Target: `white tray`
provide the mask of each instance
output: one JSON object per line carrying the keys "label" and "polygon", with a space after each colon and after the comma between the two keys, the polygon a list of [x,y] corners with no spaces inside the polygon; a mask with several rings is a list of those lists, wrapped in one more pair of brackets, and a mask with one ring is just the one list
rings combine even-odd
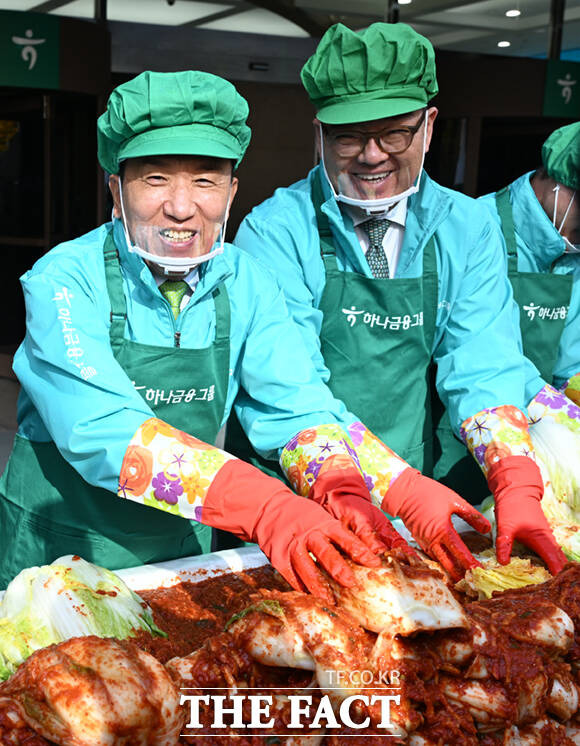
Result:
{"label": "white tray", "polygon": [[[239,549],[231,549],[199,556],[182,558],[161,563],[147,565],[115,571],[133,590],[143,590],[161,587],[169,587],[183,581],[197,582],[231,572],[237,572],[262,566],[268,563],[268,559],[258,547],[244,547]],[[417,546],[408,530],[400,519],[396,519],[392,522],[395,529],[408,541]],[[457,516],[452,516],[452,522],[459,534],[472,529],[467,523]]]}
{"label": "white tray", "polygon": [[[183,581],[197,582],[231,572],[237,572],[262,566],[268,563],[268,559],[258,547],[244,547],[237,549],[230,549],[198,556],[182,558],[159,563],[144,565],[132,568],[114,570],[127,584],[132,590],[145,590],[161,587],[169,587]],[[394,528],[408,541],[417,546],[408,530],[400,519],[394,519],[393,524]],[[473,529],[458,516],[452,516],[453,525],[459,533]],[[0,593],[0,600],[4,593],[3,589]]]}
{"label": "white tray", "polygon": [[[161,587],[169,587],[183,581],[197,582],[231,572],[237,572],[262,566],[268,563],[267,557],[256,547],[245,547],[238,549],[230,549],[208,554],[118,570],[114,570],[132,590],[146,590]],[[5,593],[1,589],[0,600]]]}
{"label": "white tray", "polygon": [[237,549],[230,549],[198,556],[190,557],[114,571],[134,590],[143,590],[161,587],[169,587],[183,581],[198,582],[232,572],[237,572],[262,566],[268,563],[267,557],[256,547],[244,547]]}

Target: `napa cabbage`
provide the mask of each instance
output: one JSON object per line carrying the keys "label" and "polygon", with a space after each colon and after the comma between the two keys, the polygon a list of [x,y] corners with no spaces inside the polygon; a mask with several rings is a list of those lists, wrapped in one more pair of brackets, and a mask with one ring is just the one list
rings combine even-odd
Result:
{"label": "napa cabbage", "polygon": [[48,565],[24,569],[10,582],[0,603],[0,679],[6,679],[35,650],[76,637],[92,635],[122,639],[133,636],[142,629],[154,635],[166,636],[155,624],[151,608],[113,572],[69,554]]}

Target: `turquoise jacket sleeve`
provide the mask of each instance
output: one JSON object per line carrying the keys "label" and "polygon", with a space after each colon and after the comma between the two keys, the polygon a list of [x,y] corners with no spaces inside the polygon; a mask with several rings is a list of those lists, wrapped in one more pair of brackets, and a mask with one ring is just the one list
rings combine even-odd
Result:
{"label": "turquoise jacket sleeve", "polygon": [[[53,440],[64,457],[88,483],[115,492],[126,448],[140,425],[155,414],[114,357],[109,341],[110,307],[105,278],[102,248],[109,225],[53,249],[21,278],[27,310],[27,334],[15,357],[14,369],[22,385],[18,416],[20,436],[39,441]],[[256,450],[276,460],[283,446],[302,429],[334,422],[347,426],[355,419],[320,380],[288,311],[281,291],[271,273],[235,246],[226,245],[226,251],[207,264],[192,300],[179,317],[181,347],[202,348],[211,344],[215,336],[215,311],[211,293],[222,281],[226,286],[231,309],[229,381],[222,425],[236,402],[237,412]],[[120,253],[127,308],[126,338],[141,344],[173,347],[175,325],[152,275],[140,258],[123,250],[117,221],[114,231]],[[195,436],[194,421],[189,432]]]}
{"label": "turquoise jacket sleeve", "polygon": [[25,339],[15,355],[14,368],[22,387],[19,405],[19,434],[33,440],[53,440],[64,458],[91,484],[116,492],[123,457],[133,433],[153,413],[114,358],[109,342],[107,318],[110,311],[104,285],[104,270],[101,253],[95,252],[95,246],[102,246],[104,232],[95,231],[82,239],[49,252],[21,280],[26,305],[27,327]]}
{"label": "turquoise jacket sleeve", "polygon": [[558,356],[553,373],[553,383],[556,388],[560,388],[573,376],[580,372],[580,254],[567,254],[558,261],[554,271],[558,273],[573,274],[573,284],[571,298],[565,326],[560,341]]}
{"label": "turquoise jacket sleeve", "polygon": [[244,323],[242,353],[238,357],[234,374],[237,394],[234,405],[242,426],[257,451],[267,458],[277,459],[282,448],[291,438],[302,430],[322,424],[339,423],[346,429],[356,419],[321,380],[306,350],[302,336],[289,315],[283,295],[274,276],[257,262],[235,247],[231,247],[232,252],[236,252],[236,292],[231,292],[232,316]]}
{"label": "turquoise jacket sleeve", "polygon": [[435,235],[439,248],[439,310],[433,357],[437,365],[437,386],[440,397],[448,410],[451,423],[456,433],[463,421],[484,409],[505,405],[512,405],[522,409],[524,404],[525,362],[518,342],[519,330],[514,318],[513,292],[505,272],[505,258],[498,229],[475,201],[460,194],[453,199],[451,209]]}
{"label": "turquoise jacket sleeve", "polygon": [[320,243],[314,225],[315,221],[314,210],[310,202],[307,181],[297,183],[294,188],[277,190],[273,198],[249,214],[240,225],[234,243],[270,269],[283,290],[289,313],[300,331],[303,341],[321,379],[325,382],[329,381],[330,374],[325,364],[321,351],[319,338],[322,325],[323,314],[318,307],[324,288],[324,269],[320,256]]}

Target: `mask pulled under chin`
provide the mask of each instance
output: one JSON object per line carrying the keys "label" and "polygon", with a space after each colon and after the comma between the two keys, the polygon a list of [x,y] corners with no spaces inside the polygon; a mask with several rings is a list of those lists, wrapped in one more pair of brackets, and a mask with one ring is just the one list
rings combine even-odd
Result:
{"label": "mask pulled under chin", "polygon": [[327,171],[324,158],[324,150],[322,126],[319,125],[320,132],[321,162],[324,173],[333,195],[336,200],[345,204],[362,209],[369,216],[377,218],[385,217],[391,207],[395,204],[419,191],[425,156],[428,114],[426,110],[425,115],[422,157],[419,172],[416,183],[400,193],[395,195],[378,199],[363,199],[350,197],[340,192],[337,193]]}
{"label": "mask pulled under chin", "polygon": [[208,261],[214,257],[222,254],[224,250],[223,240],[221,244],[206,254],[195,257],[181,257],[177,258],[165,257],[161,257],[146,251],[137,245],[128,242],[128,248],[131,253],[136,253],[145,260],[154,264],[161,268],[166,275],[181,272],[185,275],[201,264]]}
{"label": "mask pulled under chin", "polygon": [[565,244],[565,253],[571,254],[572,253],[580,253],[580,245],[572,243],[566,236],[562,235],[562,230],[576,196],[576,191],[573,192],[559,227],[556,227],[557,208],[560,188],[560,184],[556,184],[552,191],[555,193],[552,223],[553,225],[561,236]]}
{"label": "mask pulled under chin", "polygon": [[575,253],[580,254],[580,244],[574,244],[570,242],[568,238],[564,236],[562,236],[566,247],[564,252],[570,254]]}
{"label": "mask pulled under chin", "polygon": [[181,273],[185,276],[195,268],[224,252],[224,246],[230,199],[227,200],[228,207],[220,231],[219,240],[219,244],[208,253],[194,257],[173,257],[161,256],[148,252],[131,241],[128,230],[124,207],[121,183],[119,181],[119,190],[123,232],[129,253],[135,253],[145,260],[154,264],[162,270],[165,275]]}

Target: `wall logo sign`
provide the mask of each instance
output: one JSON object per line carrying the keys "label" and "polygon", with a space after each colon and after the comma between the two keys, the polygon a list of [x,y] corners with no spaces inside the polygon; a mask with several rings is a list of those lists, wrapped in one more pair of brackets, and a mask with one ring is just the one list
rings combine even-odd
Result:
{"label": "wall logo sign", "polygon": [[14,36],[12,38],[12,42],[17,45],[22,47],[21,56],[25,63],[28,63],[28,69],[31,70],[35,67],[38,57],[36,46],[46,43],[46,39],[34,39],[32,29],[27,29],[25,33],[25,38]]}
{"label": "wall logo sign", "polygon": [[547,60],[546,79],[544,91],[543,115],[547,116],[576,118],[580,117],[580,63],[576,62],[557,60]]}
{"label": "wall logo sign", "polygon": [[6,86],[59,89],[59,80],[60,19],[49,14],[29,13],[14,11],[0,11],[0,85]]}

